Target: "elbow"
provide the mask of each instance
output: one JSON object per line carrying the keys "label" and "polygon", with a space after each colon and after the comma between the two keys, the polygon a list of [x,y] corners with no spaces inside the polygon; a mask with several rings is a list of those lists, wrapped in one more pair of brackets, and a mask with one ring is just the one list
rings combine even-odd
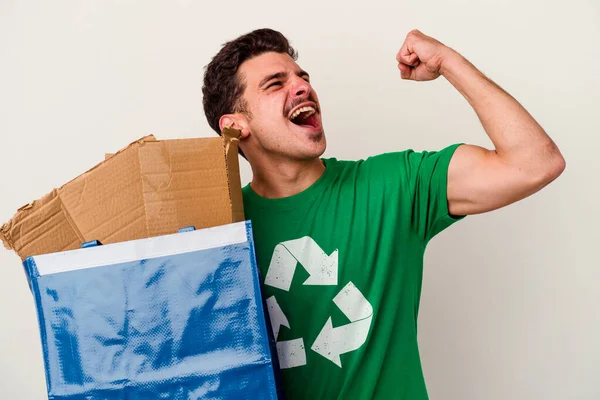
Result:
{"label": "elbow", "polygon": [[544,186],[552,182],[558,178],[562,174],[566,168],[566,161],[558,149],[555,149],[546,159],[542,166],[541,165],[540,172],[538,178],[538,185]]}
{"label": "elbow", "polygon": [[556,147],[552,154],[549,158],[548,174],[548,179],[553,180],[557,179],[564,171],[566,168],[566,160],[558,149]]}
{"label": "elbow", "polygon": [[557,159],[554,163],[554,167],[553,171],[554,171],[553,179],[557,178],[563,173],[566,168],[566,161],[563,156],[559,153],[558,152]]}

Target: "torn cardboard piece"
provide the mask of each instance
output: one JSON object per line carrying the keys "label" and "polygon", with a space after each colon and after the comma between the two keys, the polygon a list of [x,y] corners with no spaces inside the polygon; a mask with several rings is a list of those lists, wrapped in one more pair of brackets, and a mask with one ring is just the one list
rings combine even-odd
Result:
{"label": "torn cardboard piece", "polygon": [[6,248],[14,250],[23,260],[31,256],[79,248],[84,241],[98,240],[105,244],[138,239],[177,232],[181,228],[192,225],[197,229],[243,221],[244,216],[238,156],[239,130],[225,129],[222,137],[166,140],[158,140],[152,135],[144,137],[115,153],[83,174],[41,198],[19,209],[10,221],[0,227],[0,237]]}

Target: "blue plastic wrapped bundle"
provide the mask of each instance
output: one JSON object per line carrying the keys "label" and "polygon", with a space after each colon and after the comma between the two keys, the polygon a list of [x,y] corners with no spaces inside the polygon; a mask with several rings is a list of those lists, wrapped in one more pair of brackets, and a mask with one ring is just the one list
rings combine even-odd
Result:
{"label": "blue plastic wrapped bundle", "polygon": [[216,227],[32,257],[24,263],[36,304],[44,359],[49,400],[216,399],[278,399],[271,339],[260,294],[259,274],[255,259],[250,221]]}

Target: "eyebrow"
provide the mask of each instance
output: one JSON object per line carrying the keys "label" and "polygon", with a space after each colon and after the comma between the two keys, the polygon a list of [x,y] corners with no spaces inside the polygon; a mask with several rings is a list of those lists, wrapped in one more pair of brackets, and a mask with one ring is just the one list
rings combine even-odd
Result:
{"label": "eyebrow", "polygon": [[[276,79],[283,79],[287,77],[289,75],[285,72],[279,72],[269,75],[260,81],[259,86],[260,87],[262,87],[270,81]],[[296,73],[296,75],[301,77],[305,76],[310,79],[310,75],[305,71],[301,70]]]}

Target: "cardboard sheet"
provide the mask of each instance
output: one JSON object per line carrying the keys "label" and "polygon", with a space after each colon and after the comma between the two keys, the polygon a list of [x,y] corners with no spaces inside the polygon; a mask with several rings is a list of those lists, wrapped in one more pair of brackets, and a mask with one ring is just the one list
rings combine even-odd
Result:
{"label": "cardboard sheet", "polygon": [[158,140],[152,135],[144,137],[113,154],[107,155],[103,161],[78,177],[18,210],[11,220],[0,227],[0,237],[6,248],[14,250],[23,260],[31,256],[79,248],[84,241],[99,240],[105,244],[175,233],[181,228],[191,225],[198,229],[244,221],[244,216],[238,158],[239,130],[225,129],[222,137],[166,140]]}

